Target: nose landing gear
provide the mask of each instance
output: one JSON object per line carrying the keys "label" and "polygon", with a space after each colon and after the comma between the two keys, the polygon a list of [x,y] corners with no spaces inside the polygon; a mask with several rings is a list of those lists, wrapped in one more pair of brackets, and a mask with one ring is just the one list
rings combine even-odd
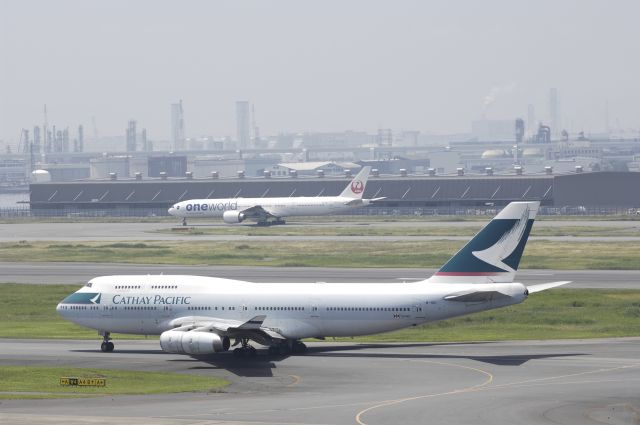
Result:
{"label": "nose landing gear", "polygon": [[111,343],[110,332],[104,332],[101,334],[103,337],[103,341],[101,344],[101,351],[104,352],[113,352],[114,350],[114,345],[112,341]]}

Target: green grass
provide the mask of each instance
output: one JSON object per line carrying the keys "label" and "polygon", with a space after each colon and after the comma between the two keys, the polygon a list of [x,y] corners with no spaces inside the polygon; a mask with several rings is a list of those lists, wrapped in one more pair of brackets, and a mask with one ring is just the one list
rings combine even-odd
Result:
{"label": "green grass", "polygon": [[[517,305],[433,323],[389,333],[355,338],[358,342],[381,342],[420,341],[427,342],[446,341],[483,341],[502,340],[598,338],[636,336],[640,336],[640,290],[617,290],[554,289],[533,294],[524,302]],[[350,340],[345,337],[338,340]]]}
{"label": "green grass", "polygon": [[[79,289],[79,285],[34,285],[6,283],[0,285],[0,338],[49,338],[98,339],[97,331],[81,327],[60,318],[55,309],[58,303],[67,296]],[[139,339],[145,337],[119,334],[113,336],[118,339]]]}
{"label": "green grass", "polygon": [[[229,383],[221,378],[171,373],[127,371],[119,370],[74,368],[60,367],[39,367],[3,366],[0,370],[0,399],[15,398],[39,398],[80,397],[106,395],[123,395],[191,392],[218,392]],[[107,382],[105,387],[78,387],[60,386],[59,377],[93,377],[106,378]]]}
{"label": "green grass", "polygon": [[[533,294],[522,304],[411,328],[395,332],[366,337],[358,337],[356,341],[464,341],[520,339],[584,338],[634,336],[640,335],[640,290],[596,290],[560,288]],[[46,285],[0,284],[0,338],[39,338],[98,339],[96,331],[82,328],[61,319],[54,310],[57,303],[68,294],[78,289],[76,285]],[[114,339],[123,339],[124,335],[114,335]],[[132,336],[126,336],[130,338],[144,338]]]}
{"label": "green grass", "polygon": [[[247,241],[224,242],[212,241],[104,243],[94,242],[67,244],[41,242],[25,243],[0,243],[0,261],[15,262],[23,261],[94,262],[194,265],[291,266],[340,267],[399,267],[436,268],[445,263],[466,241],[436,240],[432,241],[372,241],[367,243],[351,241]],[[640,251],[635,242],[566,242],[535,240],[528,243],[521,265],[522,268],[565,269],[603,269],[634,270],[640,268]]]}

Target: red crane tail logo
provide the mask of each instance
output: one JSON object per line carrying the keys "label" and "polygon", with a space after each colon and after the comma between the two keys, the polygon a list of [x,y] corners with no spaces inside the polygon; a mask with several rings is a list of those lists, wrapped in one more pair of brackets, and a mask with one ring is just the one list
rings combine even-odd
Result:
{"label": "red crane tail logo", "polygon": [[359,180],[356,180],[351,183],[351,191],[355,194],[359,194],[363,192],[364,190],[364,186],[365,186],[363,182]]}

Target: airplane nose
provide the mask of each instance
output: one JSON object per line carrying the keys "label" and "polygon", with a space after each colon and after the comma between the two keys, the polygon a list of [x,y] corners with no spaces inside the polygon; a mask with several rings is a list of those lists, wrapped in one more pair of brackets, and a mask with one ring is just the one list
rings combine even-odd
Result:
{"label": "airplane nose", "polygon": [[176,210],[175,206],[171,206],[168,210],[168,212],[170,215],[174,215],[174,214]]}

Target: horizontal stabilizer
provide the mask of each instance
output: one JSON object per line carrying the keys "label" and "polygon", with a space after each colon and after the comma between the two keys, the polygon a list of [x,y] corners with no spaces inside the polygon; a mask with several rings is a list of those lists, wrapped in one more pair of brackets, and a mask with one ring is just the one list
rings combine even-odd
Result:
{"label": "horizontal stabilizer", "polygon": [[538,292],[556,287],[570,283],[572,282],[570,281],[559,281],[557,282],[553,282],[547,283],[528,286],[527,285],[527,289],[530,294],[533,293]]}
{"label": "horizontal stabilizer", "polygon": [[510,296],[497,291],[468,291],[470,292],[457,293],[445,296],[444,300],[448,301],[461,302],[486,302],[496,300],[502,298],[507,298]]}

